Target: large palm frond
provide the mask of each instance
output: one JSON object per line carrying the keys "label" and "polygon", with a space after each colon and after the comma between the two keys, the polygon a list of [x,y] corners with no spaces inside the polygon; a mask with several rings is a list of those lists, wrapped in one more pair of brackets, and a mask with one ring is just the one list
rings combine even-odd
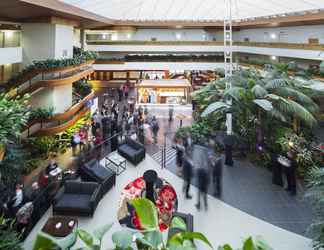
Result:
{"label": "large palm frond", "polygon": [[251,90],[255,97],[258,98],[262,98],[269,93],[267,91],[265,88],[258,84],[256,84]]}
{"label": "large palm frond", "polygon": [[298,103],[292,100],[288,99],[281,98],[277,103],[276,101],[276,107],[284,114],[289,114],[295,117],[304,122],[307,126],[312,127],[317,124],[317,122],[314,116],[304,107]]}
{"label": "large palm frond", "polygon": [[287,80],[283,78],[278,78],[270,80],[269,80],[265,86],[266,89],[268,90],[275,89],[280,87],[284,87],[288,85],[287,82]]}
{"label": "large palm frond", "polygon": [[275,89],[276,94],[280,95],[280,96],[288,98],[292,98],[295,101],[303,105],[307,106],[307,109],[313,113],[317,111],[318,109],[318,105],[309,97],[303,93],[295,89],[288,87],[280,87]]}
{"label": "large palm frond", "polygon": [[281,121],[286,123],[287,121],[286,116],[282,114],[279,110],[274,107],[273,108],[272,110],[268,112],[271,116]]}
{"label": "large palm frond", "polygon": [[215,102],[211,104],[203,111],[201,115],[202,117],[206,117],[210,114],[216,112],[222,111],[227,109],[230,108],[230,105],[229,105],[224,102],[223,102],[217,101],[219,102]]}
{"label": "large palm frond", "polygon": [[232,87],[224,91],[224,97],[227,98],[229,97],[234,99],[235,101],[239,101],[242,97],[242,96],[245,91],[245,89],[241,87]]}
{"label": "large palm frond", "polygon": [[271,111],[273,108],[272,103],[269,101],[265,99],[257,99],[253,100],[253,102],[264,110],[267,111]]}

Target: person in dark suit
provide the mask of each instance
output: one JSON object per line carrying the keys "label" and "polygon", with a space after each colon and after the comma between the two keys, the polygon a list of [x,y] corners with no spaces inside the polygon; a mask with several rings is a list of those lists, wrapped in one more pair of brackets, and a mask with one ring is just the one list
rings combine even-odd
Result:
{"label": "person in dark suit", "polygon": [[295,153],[291,151],[288,151],[287,156],[290,162],[286,167],[285,165],[284,171],[286,176],[287,182],[287,186],[286,190],[292,195],[296,195],[297,190],[296,189],[296,174],[297,164],[296,160]]}
{"label": "person in dark suit", "polygon": [[191,199],[192,197],[189,193],[190,189],[191,181],[193,174],[193,165],[192,161],[189,157],[188,154],[185,154],[185,156],[183,160],[183,175],[184,181],[183,190],[185,194],[185,198],[187,199]]}
{"label": "person in dark suit", "polygon": [[210,171],[210,173],[212,177],[212,182],[214,189],[214,195],[219,197],[221,194],[222,173],[223,163],[222,158],[219,154],[218,157],[215,152],[215,142],[212,140],[211,139],[209,143],[208,156]]}
{"label": "person in dark suit", "polygon": [[221,196],[222,188],[222,168],[223,166],[222,159],[219,155],[212,163],[212,180],[214,188],[214,195],[218,197]]}
{"label": "person in dark suit", "polygon": [[279,155],[274,152],[270,152],[271,160],[272,178],[272,183],[276,185],[283,186],[282,171],[282,165],[278,162]]}
{"label": "person in dark suit", "polygon": [[196,207],[199,211],[201,207],[201,199],[203,199],[204,205],[206,211],[208,208],[207,195],[209,183],[209,179],[208,172],[205,168],[198,168],[197,172],[198,186],[198,198],[196,206]]}

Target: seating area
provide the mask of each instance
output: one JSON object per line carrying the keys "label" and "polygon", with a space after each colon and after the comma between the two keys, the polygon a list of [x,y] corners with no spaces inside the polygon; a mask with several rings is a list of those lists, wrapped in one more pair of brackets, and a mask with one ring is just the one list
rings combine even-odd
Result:
{"label": "seating area", "polygon": [[94,182],[86,182],[70,181],[66,181],[63,186],[58,192],[55,197],[53,203],[53,215],[62,215],[85,216],[93,216],[97,206],[100,201],[102,197],[102,185],[98,183]]}
{"label": "seating area", "polygon": [[265,250],[324,250],[324,0],[133,0],[0,0],[0,250]]}
{"label": "seating area", "polygon": [[118,148],[118,153],[124,157],[134,165],[136,166],[137,165],[144,159],[145,159],[145,149],[144,145],[129,138],[126,138],[125,142],[121,145]]}
{"label": "seating area", "polygon": [[95,182],[100,184],[101,185],[100,192],[101,197],[103,197],[109,190],[115,186],[116,180],[116,173],[109,169],[101,165],[97,159],[93,159],[80,166],[79,172],[80,174],[81,180],[85,182]]}

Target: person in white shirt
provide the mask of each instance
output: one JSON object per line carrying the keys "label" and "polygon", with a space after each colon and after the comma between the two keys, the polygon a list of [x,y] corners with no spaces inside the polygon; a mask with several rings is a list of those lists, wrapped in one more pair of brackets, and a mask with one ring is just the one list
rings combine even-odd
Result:
{"label": "person in white shirt", "polygon": [[11,207],[12,213],[15,215],[19,209],[23,204],[24,195],[23,192],[23,185],[19,183],[17,183],[16,186],[15,194],[10,203],[12,204]]}

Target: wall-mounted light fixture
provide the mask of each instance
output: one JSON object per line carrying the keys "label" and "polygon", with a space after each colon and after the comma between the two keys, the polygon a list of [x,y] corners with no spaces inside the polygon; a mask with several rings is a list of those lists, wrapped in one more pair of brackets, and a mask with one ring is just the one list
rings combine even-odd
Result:
{"label": "wall-mounted light fixture", "polygon": [[8,30],[4,31],[5,35],[7,38],[11,38],[13,35],[13,31],[11,30]]}
{"label": "wall-mounted light fixture", "polygon": [[274,33],[271,33],[270,36],[271,39],[276,39],[277,37],[278,36]]}

